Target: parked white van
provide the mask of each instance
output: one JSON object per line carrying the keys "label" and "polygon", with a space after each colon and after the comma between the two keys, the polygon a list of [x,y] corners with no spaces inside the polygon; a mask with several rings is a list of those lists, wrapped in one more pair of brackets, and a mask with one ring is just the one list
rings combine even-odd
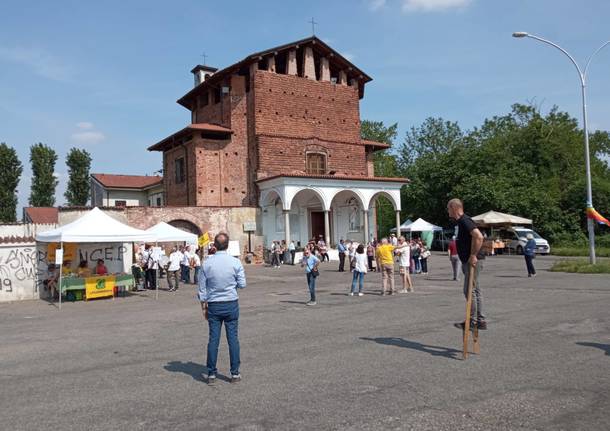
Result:
{"label": "parked white van", "polygon": [[512,251],[522,255],[526,243],[528,234],[532,234],[536,242],[536,254],[550,254],[550,246],[547,240],[543,238],[536,232],[531,229],[523,227],[513,227],[511,228],[501,229],[497,231],[499,237],[505,242],[507,247]]}

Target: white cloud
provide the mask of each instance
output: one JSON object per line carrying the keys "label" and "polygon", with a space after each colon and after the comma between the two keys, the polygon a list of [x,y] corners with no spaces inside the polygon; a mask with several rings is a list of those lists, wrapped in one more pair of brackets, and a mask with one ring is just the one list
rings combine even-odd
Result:
{"label": "white cloud", "polygon": [[105,140],[105,136],[100,130],[95,130],[95,126],[92,122],[84,121],[76,124],[78,131],[74,132],[71,136],[71,140],[76,144],[83,145],[93,145],[101,142]]}
{"label": "white cloud", "polygon": [[54,56],[48,53],[35,48],[14,47],[10,48],[0,46],[0,62],[5,62],[23,65],[28,67],[35,73],[41,76],[52,80],[61,81],[65,81],[69,79],[72,74],[71,69]]}
{"label": "white cloud", "polygon": [[368,0],[368,4],[369,10],[374,11],[376,11],[382,8],[386,4],[386,0]]}
{"label": "white cloud", "polygon": [[76,124],[76,127],[82,130],[86,130],[91,129],[94,127],[93,123],[85,121],[84,121]]}
{"label": "white cloud", "polygon": [[450,9],[463,8],[469,5],[473,0],[403,0],[402,10],[407,13],[412,12],[430,12],[445,11]]}

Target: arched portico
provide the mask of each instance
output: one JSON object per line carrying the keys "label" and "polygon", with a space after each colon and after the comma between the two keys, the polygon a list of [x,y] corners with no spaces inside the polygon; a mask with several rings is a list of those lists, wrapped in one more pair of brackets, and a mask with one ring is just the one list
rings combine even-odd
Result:
{"label": "arched portico", "polygon": [[270,244],[273,240],[285,239],[287,243],[291,241],[300,242],[302,246],[312,237],[318,238],[321,234],[329,246],[335,245],[341,238],[354,240],[360,242],[367,241],[371,238],[369,226],[374,223],[374,211],[370,211],[378,196],[382,195],[388,198],[394,207],[399,221],[400,199],[400,187],[407,182],[401,179],[365,178],[345,178],[325,176],[279,176],[259,180],[260,196],[259,204],[263,210],[263,232],[266,244]]}

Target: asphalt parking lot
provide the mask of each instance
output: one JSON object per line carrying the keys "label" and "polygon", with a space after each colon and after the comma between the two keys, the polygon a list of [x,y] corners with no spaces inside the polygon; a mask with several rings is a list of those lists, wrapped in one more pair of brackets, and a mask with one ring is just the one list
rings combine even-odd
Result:
{"label": "asphalt parking lot", "polygon": [[[64,430],[203,430],[229,429],[246,430],[344,429],[355,430],[451,430],[610,429],[610,276],[548,273],[553,257],[537,258],[539,277],[528,279],[522,258],[502,256],[487,259],[481,278],[489,329],[481,333],[481,355],[461,360],[461,333],[451,323],[463,320],[464,304],[460,284],[450,280],[447,257],[433,255],[428,276],[415,276],[415,293],[380,297],[380,275],[367,274],[364,297],[347,297],[350,273],[336,273],[336,263],[323,264],[318,289],[318,306],[306,308],[307,288],[300,267],[247,267],[248,288],[242,292],[240,330],[243,382],[233,385],[222,379],[212,388],[203,382],[207,328],[195,297],[195,286],[182,286],[176,294],[161,290],[159,300],[147,292],[124,298],[65,304],[61,311],[43,300],[0,305],[0,410],[3,430],[59,429]],[[219,372],[228,375],[228,355],[224,338],[219,359]]]}

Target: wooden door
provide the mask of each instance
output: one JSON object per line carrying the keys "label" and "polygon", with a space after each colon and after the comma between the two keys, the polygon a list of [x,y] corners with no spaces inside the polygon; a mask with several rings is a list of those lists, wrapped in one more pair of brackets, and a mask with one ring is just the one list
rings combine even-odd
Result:
{"label": "wooden door", "polygon": [[310,223],[311,229],[311,237],[316,239],[314,240],[318,241],[321,234],[323,239],[325,237],[324,220],[324,211],[311,211]]}

